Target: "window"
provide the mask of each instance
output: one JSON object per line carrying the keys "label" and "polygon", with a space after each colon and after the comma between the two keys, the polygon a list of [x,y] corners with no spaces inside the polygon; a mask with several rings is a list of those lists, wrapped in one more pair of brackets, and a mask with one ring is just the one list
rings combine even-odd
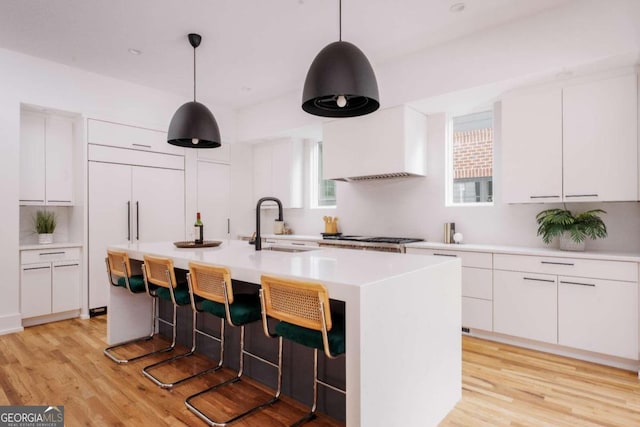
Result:
{"label": "window", "polygon": [[470,204],[493,203],[493,111],[475,113],[453,117],[450,124],[451,128],[449,143],[447,167],[449,173],[447,197],[447,204]]}
{"label": "window", "polygon": [[311,207],[315,208],[330,207],[336,207],[336,199],[335,182],[331,180],[325,180],[322,175],[323,167],[322,142],[321,140],[313,145],[311,166]]}

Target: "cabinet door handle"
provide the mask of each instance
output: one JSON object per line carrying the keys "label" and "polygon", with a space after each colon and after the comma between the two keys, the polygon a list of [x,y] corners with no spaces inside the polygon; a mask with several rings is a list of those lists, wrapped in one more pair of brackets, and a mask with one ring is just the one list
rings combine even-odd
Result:
{"label": "cabinet door handle", "polygon": [[457,255],[455,254],[449,254],[437,253],[433,253],[433,256],[437,256],[452,257],[457,257]]}
{"label": "cabinet door handle", "polygon": [[568,266],[574,266],[574,263],[559,262],[541,261],[541,264],[557,265]]}
{"label": "cabinet door handle", "polygon": [[560,281],[561,284],[565,284],[576,285],[592,287],[596,287],[596,285],[594,284],[577,282],[567,281]]}
{"label": "cabinet door handle", "polygon": [[44,204],[44,200],[42,199],[20,199],[20,201],[29,202],[43,202]]}
{"label": "cabinet door handle", "polygon": [[127,225],[128,229],[127,234],[127,240],[130,241],[131,239],[131,202],[129,201],[127,201]]}
{"label": "cabinet door handle", "polygon": [[523,280],[533,281],[546,282],[551,283],[555,283],[555,280],[547,279],[532,278],[528,277],[523,277]]}
{"label": "cabinet door handle", "polygon": [[36,270],[46,269],[50,269],[50,266],[45,266],[47,267],[37,267],[23,268],[23,271]]}
{"label": "cabinet door handle", "polygon": [[59,203],[71,203],[71,200],[48,200],[48,202]]}
{"label": "cabinet door handle", "polygon": [[564,196],[566,197],[569,198],[590,197],[598,197],[598,194],[568,194]]}
{"label": "cabinet door handle", "polygon": [[230,234],[230,218],[227,218],[227,234]]}
{"label": "cabinet door handle", "polygon": [[67,252],[63,251],[60,251],[56,252],[44,252],[39,254],[39,256],[52,255],[63,255]]}
{"label": "cabinet door handle", "polygon": [[291,245],[300,246],[305,246],[305,244],[304,243],[292,242],[291,241]]}
{"label": "cabinet door handle", "polygon": [[132,143],[132,146],[147,148],[151,148],[151,145],[146,145],[142,144]]}
{"label": "cabinet door handle", "polygon": [[140,202],[136,201],[136,240],[139,240],[139,203]]}
{"label": "cabinet door handle", "polygon": [[530,196],[530,199],[534,199],[551,198],[560,198],[560,196],[558,195],[540,195],[536,196]]}
{"label": "cabinet door handle", "polygon": [[78,262],[73,264],[66,264],[54,265],[54,268],[68,267],[72,267],[79,266]]}

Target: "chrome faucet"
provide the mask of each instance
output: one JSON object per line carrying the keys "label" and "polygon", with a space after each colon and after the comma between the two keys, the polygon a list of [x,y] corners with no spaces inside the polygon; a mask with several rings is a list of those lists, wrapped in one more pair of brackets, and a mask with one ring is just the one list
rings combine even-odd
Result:
{"label": "chrome faucet", "polygon": [[259,199],[257,203],[256,210],[256,225],[255,246],[255,250],[257,251],[261,250],[261,243],[260,222],[260,218],[261,204],[266,201],[271,201],[275,202],[278,206],[278,221],[283,221],[283,209],[282,204],[280,200],[274,197],[264,197]]}

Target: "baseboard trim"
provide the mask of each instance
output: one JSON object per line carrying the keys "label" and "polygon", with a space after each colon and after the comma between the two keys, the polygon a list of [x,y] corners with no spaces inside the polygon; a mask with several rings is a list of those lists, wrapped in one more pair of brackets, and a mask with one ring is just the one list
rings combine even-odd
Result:
{"label": "baseboard trim", "polygon": [[20,313],[13,314],[0,316],[0,335],[11,334],[11,333],[20,332],[24,330]]}
{"label": "baseboard trim", "polygon": [[73,310],[65,312],[52,314],[48,315],[40,316],[24,319],[22,321],[22,326],[27,327],[47,323],[70,319],[79,317],[79,310]]}

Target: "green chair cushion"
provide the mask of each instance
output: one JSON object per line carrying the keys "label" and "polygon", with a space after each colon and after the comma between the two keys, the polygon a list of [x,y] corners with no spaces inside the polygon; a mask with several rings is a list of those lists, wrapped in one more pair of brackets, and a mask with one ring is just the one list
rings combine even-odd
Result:
{"label": "green chair cushion", "polygon": [[[240,293],[238,294],[234,294],[234,303],[230,305],[229,309],[232,322],[238,326],[247,324],[261,319],[261,306],[259,296],[256,294],[246,294]],[[212,314],[220,318],[224,318],[226,317],[224,304],[204,299],[202,303],[202,310]]]}
{"label": "green chair cushion", "polygon": [[[191,303],[189,290],[187,286],[183,284],[179,284],[174,290],[175,297],[177,305],[187,305]],[[156,295],[160,298],[171,301],[170,289],[162,287],[157,287],[156,291]]]}
{"label": "green chair cushion", "polygon": [[[321,332],[291,324],[287,322],[281,321],[276,325],[275,332],[278,335],[305,346],[322,350],[323,348],[322,334]],[[345,323],[344,316],[337,314],[332,314],[332,329],[328,333],[328,339],[330,352],[335,355],[345,353]]]}
{"label": "green chair cushion", "polygon": [[[142,275],[134,275],[129,278],[129,282],[130,288],[132,292],[137,293],[145,292],[146,290],[144,282],[144,279]],[[119,277],[116,285],[126,288],[125,277]]]}

